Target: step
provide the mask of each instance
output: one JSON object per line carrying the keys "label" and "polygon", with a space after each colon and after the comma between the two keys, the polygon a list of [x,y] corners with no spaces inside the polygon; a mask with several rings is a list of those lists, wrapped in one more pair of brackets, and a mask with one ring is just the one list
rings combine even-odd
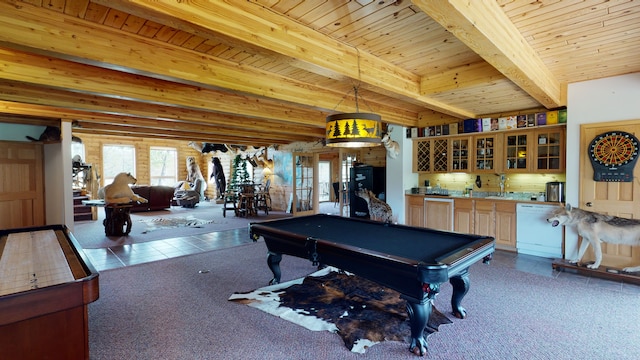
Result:
{"label": "step", "polygon": [[80,221],[89,220],[93,220],[93,217],[91,213],[82,213],[78,214],[74,214],[74,221]]}

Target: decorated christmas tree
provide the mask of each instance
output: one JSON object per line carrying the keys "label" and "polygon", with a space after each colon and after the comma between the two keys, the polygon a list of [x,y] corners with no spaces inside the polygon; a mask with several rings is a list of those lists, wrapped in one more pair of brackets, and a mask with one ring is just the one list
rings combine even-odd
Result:
{"label": "decorated christmas tree", "polygon": [[242,158],[242,155],[237,155],[233,161],[232,169],[232,173],[229,186],[229,189],[233,191],[237,191],[240,185],[250,183],[250,175],[247,169],[246,159]]}

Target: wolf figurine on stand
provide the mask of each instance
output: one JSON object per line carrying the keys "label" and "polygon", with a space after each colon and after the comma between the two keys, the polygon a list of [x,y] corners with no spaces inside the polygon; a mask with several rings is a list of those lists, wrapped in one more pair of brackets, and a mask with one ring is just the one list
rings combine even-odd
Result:
{"label": "wolf figurine on stand", "polygon": [[[621,244],[633,246],[640,246],[640,220],[624,218],[592,212],[572,207],[569,203],[565,206],[560,208],[555,212],[546,220],[553,226],[576,226],[577,232],[583,239],[580,245],[577,258],[568,260],[572,263],[578,263],[584,255],[589,245],[593,246],[595,258],[595,262],[586,266],[590,269],[598,269],[602,260],[602,252],[601,243],[604,242],[612,244]],[[640,266],[624,267],[622,272],[640,272]]]}

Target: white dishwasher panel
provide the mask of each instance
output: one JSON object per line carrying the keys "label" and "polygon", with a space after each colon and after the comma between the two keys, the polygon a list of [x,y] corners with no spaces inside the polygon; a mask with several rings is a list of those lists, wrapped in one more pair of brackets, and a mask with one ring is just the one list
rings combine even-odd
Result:
{"label": "white dishwasher panel", "polygon": [[516,206],[516,245],[518,253],[550,258],[562,258],[563,234],[564,227],[560,226],[556,227],[552,227],[546,220],[549,216],[557,207],[557,205],[543,204],[519,203]]}

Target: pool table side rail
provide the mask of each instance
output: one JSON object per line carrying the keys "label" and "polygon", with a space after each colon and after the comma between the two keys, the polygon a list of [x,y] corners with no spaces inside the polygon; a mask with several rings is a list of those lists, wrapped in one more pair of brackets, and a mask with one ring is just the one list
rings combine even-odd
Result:
{"label": "pool table side rail", "polygon": [[[456,249],[446,254],[436,257],[433,262],[408,258],[403,256],[395,255],[359,246],[355,246],[317,237],[312,237],[306,234],[297,233],[286,230],[282,230],[277,227],[272,226],[270,223],[276,224],[285,221],[300,221],[305,218],[316,217],[338,218],[342,219],[344,218],[325,214],[316,214],[302,217],[270,220],[262,222],[249,224],[249,233],[252,240],[257,241],[261,235],[266,238],[268,236],[277,237],[282,241],[286,241],[288,246],[279,246],[270,241],[267,244],[270,251],[306,258],[306,253],[302,252],[298,244],[305,243],[311,238],[318,242],[323,242],[331,244],[336,247],[353,252],[357,251],[366,253],[372,256],[376,256],[383,259],[423,266],[424,267],[432,266],[436,267],[441,264],[454,265],[466,259],[465,254],[489,245],[492,254],[495,247],[495,240],[493,237],[451,232],[431,229],[426,229],[420,228],[419,231],[429,231],[438,234],[442,234],[449,236],[453,234],[473,239],[472,241],[467,244],[463,250]],[[348,218],[349,221],[355,221],[380,226],[382,223],[364,219],[354,219]],[[398,224],[384,224],[385,227],[405,229],[414,227]],[[298,252],[291,253],[291,248],[297,248]],[[278,247],[277,251],[274,247]]]}
{"label": "pool table side rail", "polygon": [[[276,228],[264,226],[257,223],[251,227],[251,237],[253,238],[262,236],[265,240],[268,250],[274,252],[281,253],[304,258],[308,258],[307,241],[313,241],[319,243],[326,244],[345,251],[354,253],[356,252],[365,253],[372,257],[376,257],[381,259],[409,264],[416,266],[420,265],[425,266],[431,266],[440,267],[440,263],[429,264],[422,261],[384,253],[370,249],[367,249],[320,238],[308,236],[281,230]],[[272,240],[277,237],[278,242]],[[282,246],[285,242],[287,246]]]}
{"label": "pool table side rail", "polygon": [[455,276],[469,268],[473,264],[481,260],[489,260],[491,255],[495,252],[495,240],[491,237],[487,237],[478,240],[463,249],[446,254],[436,259],[440,263],[447,264],[449,271],[449,277]]}

